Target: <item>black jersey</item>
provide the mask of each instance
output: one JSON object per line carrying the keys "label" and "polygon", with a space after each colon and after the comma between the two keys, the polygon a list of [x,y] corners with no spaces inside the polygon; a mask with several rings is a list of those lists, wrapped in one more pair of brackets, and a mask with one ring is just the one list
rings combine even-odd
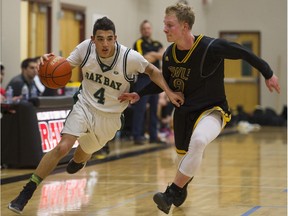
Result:
{"label": "black jersey", "polygon": [[[259,70],[266,79],[272,78],[273,73],[268,64],[263,60],[255,55],[250,51],[238,44],[221,39],[216,39],[201,35],[195,37],[195,41],[190,50],[178,50],[176,44],[171,44],[164,53],[162,63],[163,75],[170,88],[175,91],[179,91],[183,92],[185,100],[182,106],[187,108],[192,111],[198,111],[215,106],[220,106],[227,103],[224,86],[224,59],[241,59],[245,60],[254,67]],[[151,83],[139,93],[140,96],[153,93],[158,93],[162,91],[156,84]]]}
{"label": "black jersey", "polygon": [[[134,44],[133,49],[137,51],[142,55],[144,55],[149,52],[153,52],[151,51],[157,52],[163,47],[161,43],[159,41],[153,40],[148,40],[143,37],[140,37]],[[158,68],[160,68],[160,61],[158,60],[152,63],[153,64]]]}

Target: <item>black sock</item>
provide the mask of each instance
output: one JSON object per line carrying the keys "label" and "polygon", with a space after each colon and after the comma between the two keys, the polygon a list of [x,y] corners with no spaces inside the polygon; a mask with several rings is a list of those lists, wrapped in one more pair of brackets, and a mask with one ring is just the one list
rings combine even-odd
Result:
{"label": "black sock", "polygon": [[35,182],[31,181],[29,181],[24,187],[22,191],[21,190],[20,195],[22,194],[23,197],[24,195],[27,200],[32,199],[30,198],[34,195],[33,194],[37,188],[37,184]]}
{"label": "black sock", "polygon": [[170,187],[173,191],[178,191],[180,192],[184,189],[180,187],[173,183],[172,183]]}
{"label": "black sock", "polygon": [[27,188],[34,190],[36,190],[37,186],[38,185],[34,182],[33,181],[29,181],[26,185]]}
{"label": "black sock", "polygon": [[184,185],[183,189],[184,188],[188,188],[187,187],[192,180],[193,180],[194,176]]}

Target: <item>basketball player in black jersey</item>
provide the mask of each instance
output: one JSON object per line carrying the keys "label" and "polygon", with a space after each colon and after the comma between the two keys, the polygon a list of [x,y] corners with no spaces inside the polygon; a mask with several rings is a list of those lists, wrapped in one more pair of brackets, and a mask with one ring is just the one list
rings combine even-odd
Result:
{"label": "basketball player in black jersey", "polygon": [[[172,185],[168,186],[164,193],[159,192],[154,195],[153,199],[159,209],[168,214],[172,204],[178,207],[185,201],[187,194],[187,186],[195,174],[201,163],[204,150],[208,144],[214,140],[220,133],[226,123],[230,121],[230,114],[228,105],[226,99],[224,85],[224,59],[243,59],[260,71],[265,79],[266,85],[271,93],[274,89],[280,94],[280,88],[278,83],[278,79],[273,73],[269,65],[263,60],[259,58],[239,44],[228,42],[222,39],[216,39],[201,35],[197,36],[192,34],[191,31],[195,18],[194,13],[190,7],[184,4],[178,3],[177,4],[166,8],[164,22],[164,31],[168,42],[173,42],[167,49],[163,56],[163,74],[170,88],[183,94],[185,100],[183,105],[179,108],[175,108],[174,120],[175,145],[179,160],[178,169]],[[137,101],[139,97],[148,94],[157,93],[162,92],[155,84],[151,83],[146,87],[137,93],[132,93],[124,94],[119,98],[123,100],[127,99]]]}

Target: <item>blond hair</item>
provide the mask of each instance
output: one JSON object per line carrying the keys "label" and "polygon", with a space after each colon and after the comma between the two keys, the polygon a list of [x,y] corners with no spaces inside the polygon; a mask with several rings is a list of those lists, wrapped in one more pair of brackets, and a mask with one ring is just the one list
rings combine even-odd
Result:
{"label": "blond hair", "polygon": [[185,4],[181,3],[177,3],[177,4],[170,6],[167,7],[165,11],[165,13],[166,15],[175,14],[179,22],[183,22],[187,23],[190,29],[192,29],[192,27],[195,21],[195,14],[192,8],[189,6]]}

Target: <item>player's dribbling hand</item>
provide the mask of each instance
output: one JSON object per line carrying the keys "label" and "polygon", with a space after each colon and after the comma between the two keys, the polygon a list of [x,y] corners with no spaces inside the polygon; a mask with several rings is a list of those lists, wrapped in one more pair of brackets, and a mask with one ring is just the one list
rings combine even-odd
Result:
{"label": "player's dribbling hand", "polygon": [[53,53],[49,53],[47,54],[43,54],[40,58],[40,64],[43,65],[44,61],[46,61],[51,57],[56,55]]}
{"label": "player's dribbling hand", "polygon": [[40,58],[40,60],[37,66],[37,70],[39,71],[40,65],[43,65],[45,60],[46,62],[50,57],[56,55],[53,53],[49,53],[47,54],[43,54]]}

